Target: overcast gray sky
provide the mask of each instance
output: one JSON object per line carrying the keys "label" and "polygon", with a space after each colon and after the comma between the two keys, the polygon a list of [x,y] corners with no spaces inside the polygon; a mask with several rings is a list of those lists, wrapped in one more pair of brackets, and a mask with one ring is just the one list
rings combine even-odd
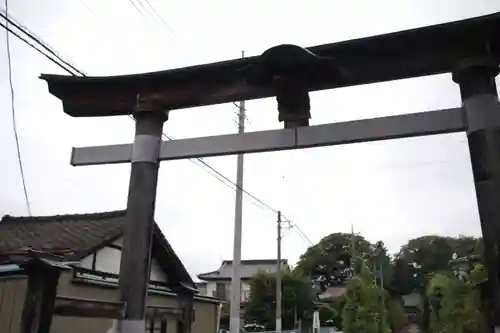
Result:
{"label": "overcast gray sky", "polygon": [[[151,13],[141,16],[128,0],[11,0],[9,8],[14,17],[89,75],[100,76],[145,72],[238,58],[243,49],[247,55],[256,55],[275,45],[286,43],[308,46],[397,31],[487,14],[500,10],[500,2],[496,0],[429,0],[273,1],[185,0],[176,2],[149,0],[167,24],[167,28]],[[244,188],[293,220],[313,242],[333,232],[349,232],[351,223],[369,240],[383,240],[393,253],[410,238],[428,234],[451,235],[479,235],[480,231],[465,134],[449,135],[246,156]],[[38,79],[40,73],[63,73],[60,69],[18,40],[11,36],[15,103],[23,161],[33,215],[98,212],[125,208],[129,173],[129,165],[70,167],[70,147],[131,142],[133,138],[133,121],[126,117],[99,119],[73,119],[63,113],[61,102],[49,94],[45,82]],[[234,212],[234,192],[211,176],[206,170],[189,161],[162,162],[155,218],[192,275],[217,268],[221,259],[231,259]],[[461,105],[458,89],[449,75],[428,77],[311,93],[312,123],[316,124],[455,107]],[[4,30],[0,34],[0,149],[2,160],[0,167],[0,214],[27,215],[16,156],[10,109]],[[237,130],[234,104],[172,111],[164,131],[175,138],[232,133]],[[243,259],[275,258],[276,215],[254,204],[247,196],[244,202]],[[247,102],[249,131],[280,128],[274,98]],[[283,242],[283,256],[295,262],[309,244],[294,231],[285,231]],[[234,180],[236,157],[207,158],[212,166]]]}

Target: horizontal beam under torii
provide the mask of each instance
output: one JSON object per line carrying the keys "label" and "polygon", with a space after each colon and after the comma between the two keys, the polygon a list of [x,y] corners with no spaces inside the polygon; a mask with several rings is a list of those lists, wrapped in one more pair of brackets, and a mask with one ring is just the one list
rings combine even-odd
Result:
{"label": "horizontal beam under torii", "polygon": [[[434,111],[353,121],[343,122],[290,129],[250,132],[242,134],[235,134],[166,141],[162,142],[159,157],[162,161],[249,153],[267,152],[326,146],[409,137],[458,132],[466,130],[466,125],[461,107],[447,110]],[[132,144],[73,148],[71,164],[75,166],[126,163],[131,162],[132,150]]]}
{"label": "horizontal beam under torii", "polygon": [[500,63],[500,12],[491,15],[393,33],[317,46],[304,49],[289,45],[283,45],[270,49],[259,56],[143,74],[108,77],[77,77],[42,74],[41,78],[47,81],[51,93],[63,101],[65,113],[77,117],[126,115],[134,112],[138,95],[147,100],[152,101],[163,110],[171,110],[276,96],[273,78],[283,74],[299,75],[306,91],[313,91],[452,72],[460,61],[470,58],[487,57],[493,62]]}

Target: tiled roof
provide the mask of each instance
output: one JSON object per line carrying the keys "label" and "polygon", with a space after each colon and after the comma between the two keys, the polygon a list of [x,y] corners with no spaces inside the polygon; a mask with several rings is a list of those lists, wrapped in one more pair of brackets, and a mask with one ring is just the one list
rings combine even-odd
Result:
{"label": "tiled roof", "polygon": [[[37,251],[58,255],[67,260],[79,260],[121,237],[122,238],[125,221],[125,210],[99,213],[30,217],[13,217],[6,214],[0,222],[0,262],[5,262],[30,248]],[[176,284],[184,283],[194,287],[195,285],[182,263],[177,256],[156,223],[155,224],[152,253],[169,278],[169,282]]]}
{"label": "tiled roof", "polygon": [[[241,279],[249,279],[251,278],[260,271],[264,271],[270,273],[276,273],[276,259],[258,259],[254,260],[241,260]],[[224,260],[218,270],[211,272],[199,274],[198,277],[201,280],[222,280],[231,279],[232,273],[232,260]],[[288,267],[288,263],[286,259],[282,259],[282,268]]]}
{"label": "tiled roof", "polygon": [[31,248],[39,251],[63,255],[68,260],[75,260],[80,259],[107,243],[115,240],[122,235],[125,219],[125,211],[114,211],[105,213],[32,217],[13,217],[6,214],[0,222],[0,255],[22,251],[23,248]]}

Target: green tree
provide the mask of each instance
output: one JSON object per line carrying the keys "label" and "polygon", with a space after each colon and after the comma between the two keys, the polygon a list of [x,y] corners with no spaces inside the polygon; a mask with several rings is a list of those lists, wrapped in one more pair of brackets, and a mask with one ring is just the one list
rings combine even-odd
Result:
{"label": "green tree", "polygon": [[410,293],[418,287],[414,278],[415,270],[413,263],[409,262],[407,258],[401,257],[396,259],[392,263],[392,273],[390,281],[388,286],[388,290],[394,295],[405,295]]}
{"label": "green tree", "polygon": [[479,285],[486,277],[486,272],[482,264],[477,264],[464,280],[450,274],[440,273],[435,274],[431,277],[426,290],[432,308],[430,324],[430,332],[445,333],[483,332],[485,327],[484,318],[481,309],[481,305]]}
{"label": "green tree", "polygon": [[[283,329],[293,329],[295,326],[295,320],[311,318],[314,307],[315,294],[310,281],[301,276],[288,271],[282,271],[282,310],[282,323]],[[251,279],[250,286],[250,297],[248,301],[245,305],[245,320],[264,326],[268,329],[275,329],[276,289],[276,275],[264,272],[260,272]]]}
{"label": "green tree", "polygon": [[387,320],[386,301],[385,299],[386,295],[382,288],[373,283],[373,278],[367,265],[364,261],[361,261],[359,273],[354,277],[348,281],[345,294],[346,302],[343,310],[342,321],[343,330],[347,333],[388,333],[390,330]]}
{"label": "green tree", "polygon": [[345,296],[340,296],[338,297],[334,297],[322,299],[320,302],[318,312],[319,310],[320,324],[322,326],[326,326],[330,327],[333,326],[342,331],[342,313],[345,303]]}
{"label": "green tree", "polygon": [[390,258],[387,249],[382,241],[377,241],[372,247],[372,252],[366,255],[366,262],[370,267],[375,277],[376,282],[380,285],[383,284],[383,288],[389,289],[390,284],[392,279],[393,271],[393,266]]}
{"label": "green tree", "polygon": [[[353,239],[353,235],[346,233],[334,233],[325,237],[317,244],[308,248],[306,252],[301,256],[296,268],[298,273],[308,277],[319,285],[322,291],[328,287],[333,286],[344,285],[347,280],[352,274],[351,268],[353,251],[352,247]],[[355,252],[357,257],[361,257],[365,258],[373,256],[374,246],[364,239],[362,236],[354,235]]]}
{"label": "green tree", "polygon": [[455,253],[458,257],[462,257],[474,254],[478,255],[482,254],[482,240],[479,238],[461,236],[457,238],[431,235],[417,238],[411,240],[405,245],[404,245],[396,256],[396,260],[400,260],[410,265],[414,266],[413,275],[413,285],[418,289],[423,291],[430,275],[436,272],[443,271],[449,271],[449,263]]}
{"label": "green tree", "polygon": [[414,272],[413,283],[415,287],[421,290],[424,290],[429,274],[439,271],[448,270],[449,266],[449,262],[452,258],[454,253],[454,249],[452,245],[451,238],[436,236],[424,236],[410,240],[407,244],[402,247],[395,259],[400,259],[415,267]]}
{"label": "green tree", "polygon": [[408,324],[408,319],[403,307],[401,299],[397,297],[392,297],[394,298],[387,297],[387,310],[388,322],[390,327],[393,332],[398,332]]}
{"label": "green tree", "polygon": [[[431,235],[413,239],[403,246],[396,256],[396,260],[401,260],[401,265],[405,264],[414,267],[410,269],[412,276],[410,281],[394,276],[393,286],[396,286],[395,290],[408,290],[409,285],[414,290],[421,293],[423,300],[423,324],[424,328],[428,328],[431,320],[429,310],[431,308],[430,301],[426,292],[428,283],[433,275],[439,272],[450,272],[449,262],[455,254],[459,257],[474,254],[478,255],[482,253],[482,240],[479,238],[461,236],[457,238]],[[399,273],[404,269],[401,266]],[[394,275],[398,274],[394,271]]]}

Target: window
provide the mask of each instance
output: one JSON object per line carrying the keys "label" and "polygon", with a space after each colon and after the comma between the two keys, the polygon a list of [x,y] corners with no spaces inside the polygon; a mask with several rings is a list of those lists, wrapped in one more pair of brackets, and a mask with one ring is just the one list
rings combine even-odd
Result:
{"label": "window", "polygon": [[216,297],[222,300],[226,300],[230,299],[228,291],[228,287],[227,284],[223,283],[217,283],[216,286]]}
{"label": "window", "polygon": [[242,291],[241,296],[241,301],[244,302],[248,301],[250,297],[250,291]]}
{"label": "window", "polygon": [[167,319],[165,318],[161,318],[160,320],[156,319],[153,317],[148,317],[150,318],[146,318],[146,333],[167,333]]}

